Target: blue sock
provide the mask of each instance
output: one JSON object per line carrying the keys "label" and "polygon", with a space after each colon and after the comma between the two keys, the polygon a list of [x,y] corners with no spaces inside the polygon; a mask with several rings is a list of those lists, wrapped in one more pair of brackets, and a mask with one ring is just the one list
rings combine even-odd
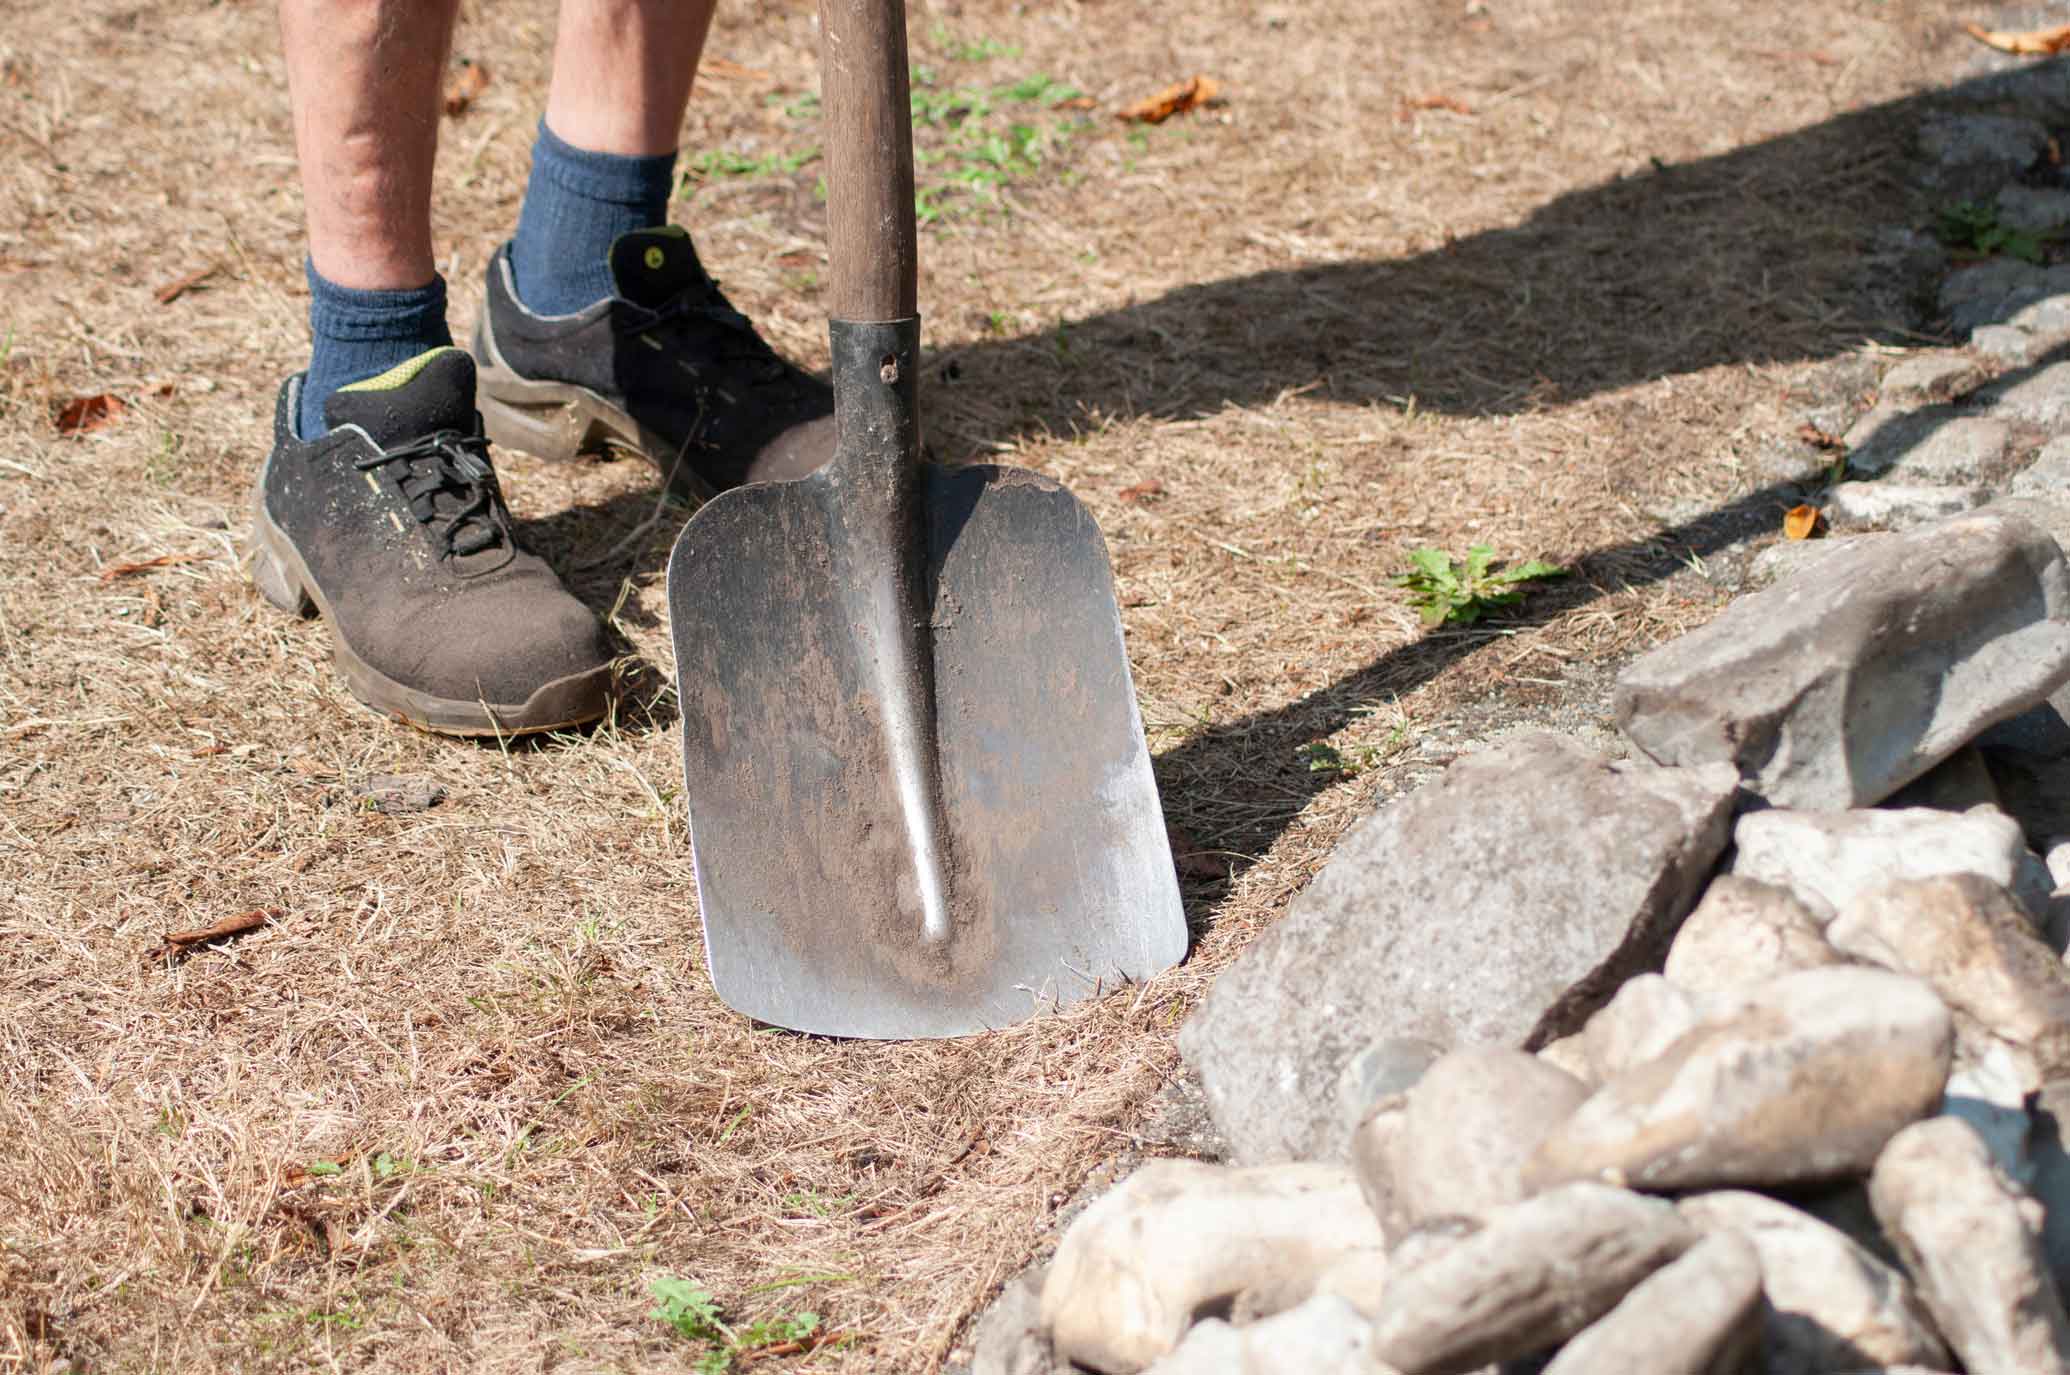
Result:
{"label": "blue sock", "polygon": [[612,243],[625,232],[664,225],[674,179],[675,153],[634,156],[580,150],[564,142],[541,121],[511,254],[511,264],[518,297],[533,312],[545,315],[573,314],[615,293],[607,259]]}
{"label": "blue sock", "polygon": [[298,427],[303,438],[312,438],[328,429],[324,416],[325,401],[341,386],[371,378],[430,349],[452,344],[446,317],[446,283],[438,275],[426,286],[400,290],[363,290],[338,286],[319,275],[311,262],[304,263],[311,294],[309,313],[313,352],[301,392]]}

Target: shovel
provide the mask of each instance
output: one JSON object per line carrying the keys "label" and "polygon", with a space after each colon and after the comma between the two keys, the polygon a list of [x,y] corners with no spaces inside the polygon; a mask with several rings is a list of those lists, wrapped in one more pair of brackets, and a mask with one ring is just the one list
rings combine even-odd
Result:
{"label": "shovel", "polygon": [[1057,483],[1030,471],[998,466],[941,467],[921,462],[916,386],[919,358],[910,113],[903,0],[822,0],[822,60],[828,160],[832,362],[838,442],[828,466],[797,482],[748,485],[717,495],[686,524],[671,553],[668,594],[682,715],[686,799],[710,976],[725,1004],[764,1023],[850,1038],[948,1037],[1001,1027],[1168,969],[1186,953],[1186,925],[1128,668],[1105,545],[1088,511]]}

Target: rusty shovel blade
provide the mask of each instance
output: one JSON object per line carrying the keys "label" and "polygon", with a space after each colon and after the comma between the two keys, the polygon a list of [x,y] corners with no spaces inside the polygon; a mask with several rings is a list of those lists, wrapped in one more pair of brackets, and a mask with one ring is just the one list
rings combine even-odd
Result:
{"label": "rusty shovel blade", "polygon": [[[852,1037],[949,1037],[1001,1027],[1161,971],[1185,955],[1186,925],[1124,649],[1105,543],[1086,509],[1057,483],[1020,468],[877,462],[870,451],[909,446],[914,434],[897,434],[917,347],[917,322],[834,333],[841,444],[829,468],[797,482],[743,487],[717,496],[687,523],[670,560],[668,590],[681,700],[686,791],[708,965],[718,995],[736,1011],[790,1029]],[[878,408],[842,381],[860,363],[888,380]]]}

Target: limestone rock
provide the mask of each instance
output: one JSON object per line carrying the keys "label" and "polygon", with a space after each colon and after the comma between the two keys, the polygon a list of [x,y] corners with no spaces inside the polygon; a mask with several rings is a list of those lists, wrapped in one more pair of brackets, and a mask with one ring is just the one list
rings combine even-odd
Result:
{"label": "limestone rock", "polygon": [[1974,415],[1945,406],[1914,408],[1881,403],[1855,423],[1842,439],[1848,450],[1848,471],[1858,477],[1889,477],[1902,482],[1941,484],[1974,482],[2001,464],[2012,436],[2004,419]]}
{"label": "limestone rock", "polygon": [[1685,1218],[1708,1235],[1737,1232],[1758,1251],[1767,1306],[1762,1316],[1759,1369],[1766,1375],[1815,1375],[1862,1366],[1915,1364],[1939,1372],[1950,1368],[1949,1358],[1906,1277],[1832,1227],[1781,1202],[1754,1193],[1727,1191],[1690,1196],[1677,1205]]}
{"label": "limestone rock", "polygon": [[1977,398],[1988,403],[1996,414],[2050,430],[2060,429],[2070,416],[2070,362],[2047,365],[2023,375],[2015,374],[1979,393]]}
{"label": "limestone rock", "polygon": [[1975,1028],[2031,1058],[2041,1079],[2070,1075],[2070,969],[2038,937],[2032,915],[1997,884],[1971,873],[1924,880],[1901,880],[1857,897],[1828,928],[1827,936],[1834,947],[1856,958],[1924,979],[1956,1015],[1958,1035],[1968,1044]]}
{"label": "limestone rock", "polygon": [[1954,815],[1927,807],[1820,812],[1777,809],[1744,815],[1735,826],[1732,874],[1784,886],[1827,921],[1862,894],[1899,879],[1922,879],[1969,872],[2010,888],[2023,881],[2027,853],[2024,835],[2016,821],[1991,807]]}
{"label": "limestone rock", "polygon": [[1989,765],[1980,749],[1968,744],[1894,794],[1881,805],[1887,809],[1900,810],[1915,807],[1925,807],[1948,812],[1966,812],[1978,806],[2000,807],[2001,801]]}
{"label": "limestone rock", "polygon": [[2042,447],[2033,461],[2007,483],[2007,494],[2012,497],[2059,501],[2070,498],[2070,436],[2053,438]]}
{"label": "limestone rock", "polygon": [[1825,940],[1817,917],[1785,887],[1732,873],[1715,878],[1673,942],[1663,972],[1669,981],[1699,996],[1732,992],[1784,974],[1841,963],[1843,959]]}
{"label": "limestone rock", "polygon": [[1967,392],[1983,379],[1983,372],[1975,360],[1959,353],[1920,353],[1906,358],[1893,366],[1883,377],[1880,389],[1880,399],[1908,404],[1947,402]]}
{"label": "limestone rock", "polygon": [[1544,1375],[1703,1375],[1739,1370],[1761,1330],[1762,1269],[1758,1252],[1740,1233],[1722,1232],[1710,1236],[1636,1286],[1613,1310],[1567,1343],[1544,1371]]}
{"label": "limestone rock", "polygon": [[1415,1037],[1442,1045],[1507,1044],[1531,1048],[1576,1028],[1628,975],[1657,965],[1723,843],[1735,781],[1730,767],[1667,770],[1604,758],[1561,736],[1512,738],[1453,764],[1443,775],[1359,825],[1287,914],[1223,974],[1179,1036],[1237,1163],[1343,1158],[1348,1142],[1332,1096],[1346,1061],[1377,1037]]}
{"label": "limestone rock", "polygon": [[1970,346],[1983,356],[2010,367],[2025,367],[2034,362],[2048,345],[2023,329],[2005,324],[1980,324],[1970,332]]}
{"label": "limestone rock", "polygon": [[1955,515],[1983,506],[1994,494],[1990,487],[1981,486],[1912,485],[1883,481],[1848,481],[1837,484],[1826,493],[1823,508],[1828,519],[1836,528],[1871,527],[1898,531]]}
{"label": "limestone rock", "polygon": [[1842,808],[1878,801],[1948,756],[1985,727],[2027,709],[2070,678],[2070,577],[2052,538],[2021,518],[1992,514],[1992,508],[1846,550],[1818,565],[1814,574],[1741,597],[1708,625],[1641,657],[1620,677],[1616,693],[1617,717],[1626,734],[1646,755],[1667,764],[1733,763],[1748,788],[1781,807]]}
{"label": "limestone rock", "polygon": [[1069,1375],[1068,1363],[1057,1357],[1043,1328],[1040,1315],[1040,1297],[1045,1271],[1037,1270],[1023,1274],[1010,1282],[977,1323],[970,1375]]}
{"label": "limestone rock", "polygon": [[1808,540],[1782,540],[1761,551],[1748,565],[1745,590],[1757,590],[1804,574],[1845,550],[1885,539],[1885,535],[1878,533],[1863,533]]}
{"label": "limestone rock", "polygon": [[1406,1195],[1395,1185],[1394,1152],[1405,1127],[1407,1094],[1396,1094],[1377,1103],[1354,1133],[1347,1153],[1365,1202],[1378,1222],[1389,1245],[1396,1241],[1409,1227]]}
{"label": "limestone rock", "polygon": [[1345,1375],[1397,1375],[1374,1354],[1373,1329],[1355,1307],[1341,1297],[1319,1296],[1279,1315],[1241,1328],[1213,1317],[1197,1324],[1174,1351],[1149,1369],[1149,1375]]}
{"label": "limestone rock", "polygon": [[1340,1073],[1336,1093],[1340,1122],[1354,1132],[1382,1100],[1408,1091],[1444,1052],[1441,1046],[1412,1038],[1390,1037],[1377,1040],[1352,1057]]}
{"label": "limestone rock", "polygon": [[1318,1275],[1347,1252],[1384,1245],[1384,1239],[1348,1168],[1302,1164],[1249,1170],[1184,1161],[1153,1161],[1089,1207],[1068,1229],[1051,1264],[1041,1295],[1041,1317],[1059,1355],[1110,1375],[1137,1371],[1173,1350],[1198,1313],[1224,1305],[1269,1315],[1309,1298]]}
{"label": "limestone rock", "polygon": [[1946,113],[1927,118],[1917,133],[1918,147],[1926,163],[1926,179],[1941,197],[1957,200],[1987,200],[2045,156],[2050,142],[2047,130],[2038,122],[2018,117],[1990,114]]}
{"label": "limestone rock", "polygon": [[1608,1082],[1542,1142],[1523,1176],[1526,1189],[1591,1178],[1659,1191],[1812,1182],[1866,1170],[1892,1134],[1937,1106],[1949,1074],[1952,1036],[1949,1013],[1923,981],[1877,971],[1838,966],[1786,975],[1711,1008],[1711,1020],[1678,1041],[1667,1053]]}
{"label": "limestone rock", "polygon": [[1405,1117],[1390,1150],[1393,1188],[1410,1224],[1442,1216],[1486,1217],[1496,1209],[1524,1198],[1519,1172],[1539,1142],[1589,1096],[1588,1085],[1525,1052],[1497,1046],[1455,1050],[1434,1063],[1407,1095]]}
{"label": "limestone rock", "polygon": [[1363,1315],[1369,1317],[1378,1311],[1390,1268],[1390,1257],[1384,1249],[1365,1248],[1346,1253],[1320,1274],[1315,1285],[1316,1295],[1331,1295],[1346,1300]]}
{"label": "limestone rock", "polygon": [[1695,1241],[1694,1231],[1668,1204],[1622,1190],[1577,1183],[1496,1212],[1482,1230],[1457,1241],[1423,1263],[1392,1274],[1373,1324],[1378,1354],[1407,1375],[1453,1375],[1557,1345],[1615,1306],[1640,1281],[1687,1250]]}
{"label": "limestone rock", "polygon": [[1969,1375],[2066,1375],[2070,1370],[2070,1321],[2046,1269],[2039,1243],[2026,1216],[2033,1203],[1993,1169],[1986,1147],[1971,1128],[1957,1119],[1942,1117],[1910,1127],[1891,1142],[1875,1166],[1869,1185],[1877,1216],[1918,1281],[1922,1298]]}
{"label": "limestone rock", "polygon": [[1627,982],[1612,1000],[1589,1020],[1584,1033],[1591,1071],[1590,1083],[1601,1084],[1659,1056],[1702,1021],[1701,1008],[1687,991],[1660,975],[1642,974]]}

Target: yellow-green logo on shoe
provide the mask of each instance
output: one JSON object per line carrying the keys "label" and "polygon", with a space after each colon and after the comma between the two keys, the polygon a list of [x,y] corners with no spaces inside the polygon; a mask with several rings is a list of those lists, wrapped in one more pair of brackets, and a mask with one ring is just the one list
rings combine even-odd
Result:
{"label": "yellow-green logo on shoe", "polygon": [[658,246],[649,246],[644,253],[644,264],[650,270],[660,270],[664,265],[666,258],[664,251]]}

